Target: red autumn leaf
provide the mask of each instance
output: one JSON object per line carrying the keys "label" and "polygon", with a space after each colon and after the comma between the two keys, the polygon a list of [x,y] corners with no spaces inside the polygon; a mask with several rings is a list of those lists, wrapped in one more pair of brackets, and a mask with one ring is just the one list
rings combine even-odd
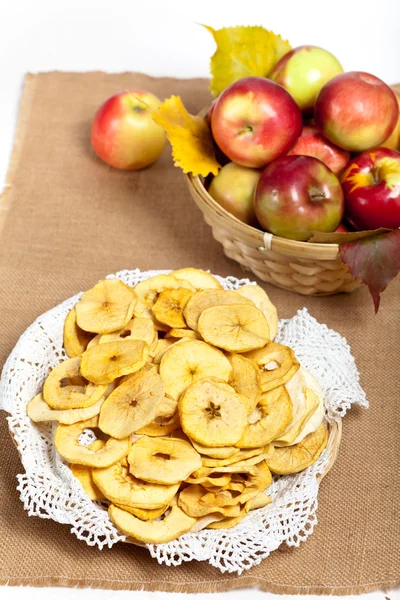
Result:
{"label": "red autumn leaf", "polygon": [[356,241],[340,244],[339,248],[342,261],[346,263],[353,277],[358,278],[368,287],[374,302],[375,309],[375,313],[378,312],[380,301],[380,295],[386,288],[389,283],[400,272],[400,228],[391,232]]}

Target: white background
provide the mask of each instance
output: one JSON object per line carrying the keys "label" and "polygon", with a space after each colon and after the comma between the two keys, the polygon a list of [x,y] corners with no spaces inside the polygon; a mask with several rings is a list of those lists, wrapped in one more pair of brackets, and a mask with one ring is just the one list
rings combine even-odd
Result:
{"label": "white background", "polygon": [[[389,83],[400,82],[400,0],[138,0],[0,0],[0,190],[5,177],[12,141],[23,76],[26,71],[72,70],[139,71],[154,75],[189,77],[208,75],[209,58],[214,50],[214,43],[210,34],[198,25],[202,23],[216,27],[244,24],[265,26],[287,38],[293,46],[311,44],[322,46],[337,56],[346,70],[364,70],[372,73]],[[56,592],[58,600],[92,598],[96,593],[96,600],[135,598],[171,599],[172,594],[61,589]],[[54,589],[0,588],[0,597],[5,600],[24,598],[46,600],[54,597]],[[277,598],[261,592],[240,590],[212,596],[234,600],[251,593],[252,600]],[[400,599],[400,591],[386,593],[382,591],[363,596],[369,600]]]}

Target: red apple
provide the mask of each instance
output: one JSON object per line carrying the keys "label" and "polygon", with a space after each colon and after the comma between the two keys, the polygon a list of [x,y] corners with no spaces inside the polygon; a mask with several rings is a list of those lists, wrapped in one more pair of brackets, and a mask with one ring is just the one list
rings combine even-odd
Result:
{"label": "red apple", "polygon": [[373,75],[362,72],[348,72],[335,77],[322,88],[315,103],[314,116],[316,125],[328,140],[344,149],[356,152],[360,152],[380,145],[392,132],[395,127],[399,113],[399,108],[394,94],[390,87]]}
{"label": "red apple", "polygon": [[400,152],[383,148],[377,148],[363,153],[351,161],[343,174],[341,179],[346,201],[346,218],[357,230],[374,229],[381,227],[393,229],[400,227]]}
{"label": "red apple", "polygon": [[224,208],[246,224],[252,225],[256,225],[257,223],[254,211],[253,200],[254,192],[260,177],[261,171],[241,166],[231,162],[224,166],[212,180],[208,190],[209,194]]}
{"label": "red apple", "polygon": [[329,52],[317,46],[301,46],[293,49],[281,58],[275,66],[269,76],[274,81],[280,84],[290,93],[297,103],[301,110],[306,111],[312,110],[319,92],[325,83],[337,75],[343,73],[343,69],[339,61]]}
{"label": "red apple", "polygon": [[151,164],[159,157],[166,143],[166,136],[164,130],[152,118],[152,113],[158,108],[161,103],[159,99],[151,93],[137,90],[133,90],[120,93],[110,98],[100,107],[95,116],[92,128],[91,137],[92,146],[96,154],[105,162],[111,166],[120,169],[135,170],[143,168]]}
{"label": "red apple", "polygon": [[394,92],[399,108],[399,116],[395,127],[393,131],[389,137],[385,141],[380,144],[380,146],[394,150],[398,150],[400,146],[400,96],[395,90]]}
{"label": "red apple", "polygon": [[211,119],[212,133],[216,143],[225,155],[234,162],[246,167],[261,168],[279,156],[287,153],[294,145],[302,130],[302,119],[300,110],[291,96],[279,85],[267,79],[259,77],[247,77],[236,82],[227,88],[219,97],[213,109]]}
{"label": "red apple", "polygon": [[334,232],[342,219],[344,208],[343,192],[339,180],[322,162],[315,158],[306,156],[285,156],[274,161],[263,171],[255,193],[255,212],[258,220],[262,227],[277,236],[297,240],[307,240],[313,231]]}
{"label": "red apple", "polygon": [[296,143],[295,147],[290,151],[289,155],[303,155],[315,157],[325,164],[330,170],[336,174],[342,170],[350,160],[350,153],[336,146],[327,140],[323,136],[315,126],[304,126],[302,133]]}

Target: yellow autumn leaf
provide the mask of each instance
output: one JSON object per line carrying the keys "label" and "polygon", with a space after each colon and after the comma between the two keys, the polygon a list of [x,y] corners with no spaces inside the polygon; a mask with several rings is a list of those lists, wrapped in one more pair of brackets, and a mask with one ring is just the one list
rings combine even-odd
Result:
{"label": "yellow autumn leaf", "polygon": [[221,167],[215,157],[215,152],[211,132],[205,119],[189,114],[185,108],[179,96],[172,96],[163,102],[159,108],[152,115],[154,120],[164,129],[171,144],[174,164],[182,169],[184,173],[206,176],[211,173],[216,175]]}
{"label": "yellow autumn leaf", "polygon": [[290,44],[278,35],[259,26],[245,26],[229,27],[216,30],[208,26],[204,26],[213,36],[217,46],[217,50],[211,58],[211,83],[210,90],[214,96],[218,96],[223,90],[236,81],[244,77],[253,76],[267,77],[275,65],[291,48]]}

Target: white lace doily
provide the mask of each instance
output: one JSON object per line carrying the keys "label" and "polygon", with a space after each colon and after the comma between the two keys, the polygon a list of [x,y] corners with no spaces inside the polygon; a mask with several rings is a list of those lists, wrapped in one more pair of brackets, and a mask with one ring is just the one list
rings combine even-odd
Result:
{"label": "white lace doily", "polygon": [[[52,519],[69,525],[74,534],[89,545],[98,547],[111,546],[126,539],[112,524],[104,507],[89,500],[80,484],[57,453],[53,441],[55,423],[33,424],[26,415],[26,406],[29,400],[41,390],[45,378],[53,367],[66,357],[63,348],[63,323],[68,312],[82,295],[77,294],[38,318],[22,335],[4,367],[0,384],[0,407],[10,413],[8,419],[9,427],[18,448],[25,473],[18,475],[18,487],[21,500],[29,515]],[[240,573],[259,563],[283,542],[291,546],[297,546],[311,534],[316,523],[318,479],[330,457],[326,449],[317,462],[306,470],[296,475],[276,478],[268,491],[274,502],[264,508],[253,511],[234,528],[226,530],[208,530],[186,534],[167,544],[147,546],[151,554],[160,563],[174,566],[190,560],[207,561],[224,572]],[[280,321],[276,341],[291,346],[300,362],[317,377],[325,393],[326,417],[328,421],[340,420],[353,403],[367,407],[365,395],[359,384],[359,375],[347,342],[337,333],[320,324],[304,309],[291,319]],[[131,285],[164,271],[142,272],[136,270],[120,272],[107,277],[117,277]],[[217,277],[226,289],[235,289],[251,281]]]}

